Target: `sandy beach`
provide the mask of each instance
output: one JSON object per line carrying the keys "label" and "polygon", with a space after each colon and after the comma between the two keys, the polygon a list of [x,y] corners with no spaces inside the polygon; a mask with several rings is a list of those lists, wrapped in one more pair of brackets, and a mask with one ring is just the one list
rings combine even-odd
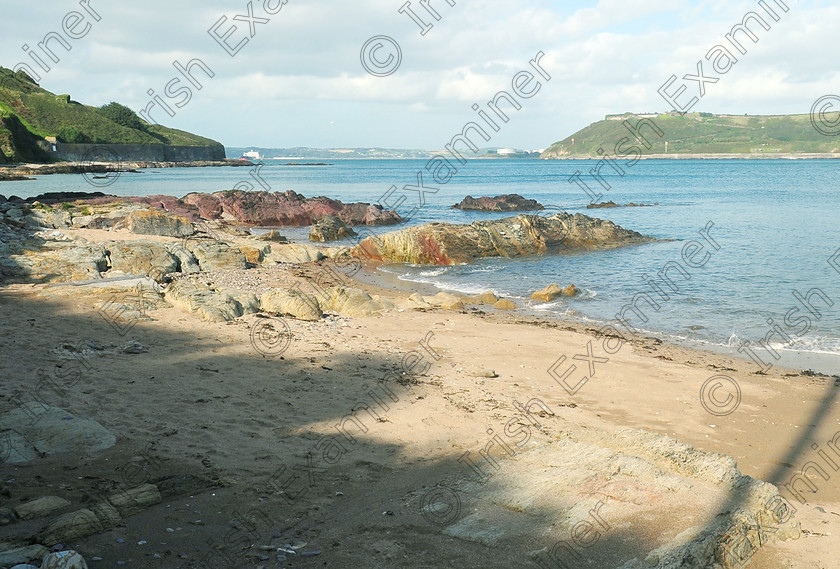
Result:
{"label": "sandy beach", "polygon": [[[98,452],[52,454],[30,462],[2,465],[2,499],[10,508],[45,495],[63,497],[75,507],[88,507],[112,492],[143,482],[184,486],[111,529],[64,544],[82,553],[92,567],[426,567],[457,566],[632,567],[689,528],[702,528],[736,506],[726,492],[695,475],[683,490],[650,471],[622,479],[661,435],[700,451],[732,456],[742,474],[775,484],[795,511],[796,539],[773,539],[732,567],[827,569],[839,567],[834,545],[840,526],[840,491],[835,474],[840,423],[829,415],[837,395],[838,379],[777,368],[759,375],[752,362],[635,337],[619,348],[592,328],[474,305],[458,310],[418,309],[406,291],[376,285],[375,273],[344,282],[394,304],[375,316],[352,317],[328,313],[316,322],[255,313],[227,322],[206,322],[175,307],[150,304],[128,325],[107,318],[100,299],[64,284],[10,284],[0,289],[2,332],[0,372],[5,411],[33,398],[99,423],[117,438],[115,446]],[[278,286],[323,286],[326,261],[201,273],[200,280],[237,285],[257,293]],[[24,521],[0,528],[5,541],[31,533],[38,524]],[[67,230],[69,235],[90,240],[122,238],[120,231]],[[58,366],[80,361],[77,381],[57,380]],[[815,493],[793,478],[810,464]],[[609,449],[606,463],[586,462]],[[52,375],[51,389],[37,380]],[[299,549],[276,552],[286,544]]]}

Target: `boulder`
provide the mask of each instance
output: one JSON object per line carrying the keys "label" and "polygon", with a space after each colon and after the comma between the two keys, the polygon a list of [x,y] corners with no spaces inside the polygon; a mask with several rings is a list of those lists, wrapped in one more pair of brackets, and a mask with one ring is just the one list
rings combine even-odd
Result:
{"label": "boulder", "polygon": [[[97,422],[90,419],[78,417],[60,408],[36,402],[29,402],[0,415],[0,461],[13,464],[27,462],[46,455],[61,453],[72,453],[77,456],[113,447],[116,441],[115,436]],[[61,389],[60,385],[48,385],[40,383],[33,387],[36,393],[46,387]]]}
{"label": "boulder", "polygon": [[72,549],[58,552],[51,553],[45,557],[40,569],[89,569],[83,557]]}
{"label": "boulder", "polygon": [[563,290],[558,284],[554,283],[533,293],[530,298],[544,303],[549,302],[562,295]]}
{"label": "boulder", "polygon": [[415,293],[409,296],[409,300],[415,304],[417,308],[426,310],[434,308],[431,304],[427,302],[423,296],[418,293]]}
{"label": "boulder", "polygon": [[309,237],[310,241],[321,242],[333,241],[349,237],[355,236],[356,232],[345,224],[340,218],[330,215],[325,215],[311,227]]}
{"label": "boulder", "polygon": [[464,304],[459,297],[449,293],[444,292],[440,292],[433,296],[427,296],[423,297],[424,301],[435,307],[451,310],[464,310]]}
{"label": "boulder", "polygon": [[288,243],[288,240],[285,236],[281,235],[279,231],[273,229],[268,232],[258,237],[259,240],[280,243]]}
{"label": "boulder", "polygon": [[254,265],[259,265],[264,259],[265,252],[270,252],[270,247],[255,248],[253,247],[241,245],[239,249],[243,254],[247,263]]}
{"label": "boulder", "polygon": [[453,209],[458,209],[474,211],[499,212],[536,211],[544,209],[544,206],[535,200],[531,199],[527,199],[517,194],[508,194],[492,197],[480,197],[476,199],[471,196],[467,196],[459,203],[452,206]]}
{"label": "boulder", "polygon": [[562,289],[561,293],[563,296],[567,296],[570,297],[575,296],[579,294],[579,290],[577,288],[574,284],[570,284],[570,285]]}
{"label": "boulder", "polygon": [[296,264],[320,260],[326,258],[323,252],[317,246],[302,244],[272,244],[269,251],[264,257],[264,263],[291,263]]}
{"label": "boulder", "polygon": [[366,238],[351,251],[353,255],[383,262],[446,265],[465,263],[477,258],[490,257],[514,257],[581,250],[608,249],[649,242],[654,239],[620,227],[607,220],[602,220],[579,214],[558,213],[548,217],[533,215],[523,215],[490,221],[481,221],[466,225],[439,223],[425,224]]}
{"label": "boulder", "polygon": [[101,532],[104,528],[94,513],[88,509],[82,509],[59,516],[41,530],[38,536],[39,541],[49,546],[76,540]]}
{"label": "boulder", "polygon": [[168,286],[165,292],[165,299],[176,307],[189,313],[195,314],[204,320],[214,322],[225,322],[259,310],[259,304],[255,295],[247,292],[216,288],[206,284],[194,282],[185,278],[176,280]]}
{"label": "boulder", "polygon": [[101,278],[101,272],[107,271],[106,249],[100,245],[80,245],[74,242],[50,242],[45,244],[36,245],[22,249],[8,249],[5,253],[0,250],[0,257],[4,257],[0,263],[0,276],[44,282],[55,282],[78,281]]}
{"label": "boulder", "polygon": [[198,264],[202,271],[210,271],[243,269],[247,268],[245,255],[237,248],[231,246],[224,242],[216,240],[193,240],[191,239],[186,241],[184,245],[189,252],[197,259]]}
{"label": "boulder", "polygon": [[66,229],[71,227],[71,214],[63,209],[41,208],[36,208],[31,210],[29,214],[25,216],[25,224],[28,229],[38,229],[42,228],[55,229]]}
{"label": "boulder", "polygon": [[43,559],[50,551],[42,545],[27,545],[29,546],[18,547],[10,549],[4,551],[0,551],[0,567],[9,567],[20,564],[25,564],[31,562],[35,562],[40,564]]}
{"label": "boulder", "polygon": [[113,270],[133,275],[148,275],[157,280],[163,276],[180,270],[180,259],[170,252],[168,244],[151,241],[129,241],[125,242],[117,242],[107,245],[111,268]]}
{"label": "boulder", "polygon": [[373,297],[366,292],[356,288],[346,287],[330,287],[324,291],[326,298],[319,302],[323,310],[336,312],[346,316],[355,317],[371,316],[394,307],[393,303],[377,297]]}
{"label": "boulder", "polygon": [[140,512],[153,505],[160,503],[162,499],[161,495],[157,487],[153,484],[144,484],[137,487],[115,493],[107,497],[107,501],[117,510],[122,517],[128,517]]}
{"label": "boulder", "polygon": [[310,321],[319,320],[323,315],[322,309],[318,299],[313,295],[293,289],[289,290],[281,289],[273,289],[263,294],[260,300],[261,306],[263,311],[292,316],[297,319]]}
{"label": "boulder", "polygon": [[25,520],[46,516],[62,509],[70,505],[70,502],[62,498],[54,496],[45,496],[20,505],[15,508],[15,512],[20,519]]}
{"label": "boulder", "polygon": [[166,248],[174,257],[178,259],[178,264],[179,272],[186,274],[192,274],[201,272],[201,268],[195,256],[187,248],[183,242],[171,243],[166,243]]}
{"label": "boulder", "polygon": [[493,304],[493,308],[500,310],[513,310],[517,308],[516,304],[509,300],[505,299],[502,299]]}
{"label": "boulder", "polygon": [[184,237],[192,235],[195,231],[193,224],[187,219],[183,217],[150,210],[140,210],[128,214],[124,222],[127,229],[131,232],[137,234],[177,237]]}
{"label": "boulder", "polygon": [[462,297],[462,301],[466,304],[491,305],[495,304],[500,299],[491,291],[485,291],[479,295],[468,297]]}

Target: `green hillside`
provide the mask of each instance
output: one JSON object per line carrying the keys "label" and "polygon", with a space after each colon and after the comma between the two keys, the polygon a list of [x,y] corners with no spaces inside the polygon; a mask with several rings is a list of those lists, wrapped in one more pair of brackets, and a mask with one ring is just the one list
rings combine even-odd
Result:
{"label": "green hillside", "polygon": [[[818,132],[811,123],[809,115],[777,115],[759,116],[715,115],[708,113],[693,113],[682,115],[674,112],[649,117],[665,134],[660,138],[651,128],[645,127],[643,133],[652,145],[652,149],[642,148],[644,155],[661,154],[745,154],[757,155],[766,154],[835,153],[840,152],[840,138],[826,136]],[[555,143],[542,154],[540,158],[596,157],[598,148],[603,148],[607,155],[621,154],[615,148],[622,138],[630,136],[630,132],[622,124],[625,120],[634,126],[643,116],[627,113],[623,115],[611,115]],[[621,147],[625,154],[634,142]]]}
{"label": "green hillside", "polygon": [[158,144],[186,146],[222,146],[218,142],[179,130],[149,124],[141,119],[130,109],[117,103],[111,103],[100,108],[84,105],[71,100],[70,95],[56,95],[41,88],[23,72],[16,73],[0,66],[0,162],[49,161],[49,155],[41,149],[37,142],[49,137],[56,137],[59,142],[105,144]]}

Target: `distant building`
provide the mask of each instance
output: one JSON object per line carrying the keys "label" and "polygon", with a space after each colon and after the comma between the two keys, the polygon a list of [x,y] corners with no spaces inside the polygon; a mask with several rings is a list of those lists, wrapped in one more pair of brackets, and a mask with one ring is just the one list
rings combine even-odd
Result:
{"label": "distant building", "polygon": [[508,148],[502,148],[497,150],[497,154],[500,155],[511,155],[519,153],[516,150]]}

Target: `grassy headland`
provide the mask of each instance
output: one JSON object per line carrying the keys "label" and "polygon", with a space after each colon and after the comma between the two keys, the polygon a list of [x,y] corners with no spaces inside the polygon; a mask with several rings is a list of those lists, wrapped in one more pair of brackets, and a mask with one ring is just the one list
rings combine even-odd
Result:
{"label": "grassy headland", "polygon": [[631,113],[620,115],[607,115],[604,120],[598,121],[551,145],[540,157],[546,159],[599,157],[598,148],[610,155],[622,139],[630,137],[627,147],[637,144],[624,122],[634,125],[645,118],[650,119],[664,134],[660,137],[651,127],[645,127],[644,135],[652,147],[639,146],[643,156],[670,155],[743,155],[758,157],[770,154],[830,154],[840,152],[840,139],[825,136],[817,131],[811,123],[809,115],[778,115],[758,116],[720,115],[708,113],[691,113],[683,115],[676,113],[638,115]]}
{"label": "grassy headland", "polygon": [[114,102],[100,107],[87,106],[72,100],[69,94],[56,95],[40,87],[25,74],[0,67],[0,162],[49,162],[50,157],[43,147],[47,137],[55,137],[58,142],[104,144],[159,144],[181,146],[222,146],[216,141],[182,131],[157,125],[151,125],[141,119],[129,108]]}

